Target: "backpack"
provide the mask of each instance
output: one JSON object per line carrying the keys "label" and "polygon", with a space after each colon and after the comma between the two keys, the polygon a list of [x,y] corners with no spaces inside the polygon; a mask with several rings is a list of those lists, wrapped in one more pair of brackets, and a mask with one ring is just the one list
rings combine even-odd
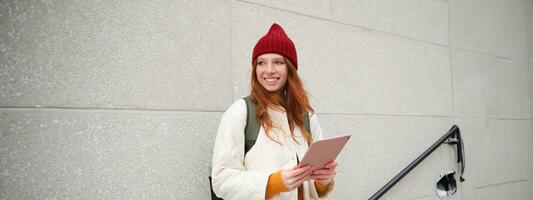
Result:
{"label": "backpack", "polygon": [[[254,145],[257,139],[261,126],[255,115],[257,107],[257,103],[252,100],[250,96],[246,96],[248,97],[242,98],[245,100],[247,109],[247,119],[244,133],[245,137],[244,154],[246,154]],[[311,133],[309,118],[307,112],[304,116],[304,127],[309,134]],[[213,190],[212,185],[212,180],[210,175],[209,180],[211,191],[211,200],[224,200],[221,198],[217,197]]]}

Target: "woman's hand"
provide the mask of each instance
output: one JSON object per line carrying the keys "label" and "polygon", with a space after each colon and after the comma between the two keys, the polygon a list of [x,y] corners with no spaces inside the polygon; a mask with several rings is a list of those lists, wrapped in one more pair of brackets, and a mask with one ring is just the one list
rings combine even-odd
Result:
{"label": "woman's hand", "polygon": [[309,176],[313,173],[311,166],[306,166],[298,168],[297,166],[291,169],[281,171],[281,178],[283,183],[289,191],[298,188],[304,181],[309,180]]}
{"label": "woman's hand", "polygon": [[336,168],[338,164],[335,160],[333,161],[331,161],[324,166],[324,168],[318,169],[313,171],[311,178],[323,185],[327,185],[331,183],[336,173]]}

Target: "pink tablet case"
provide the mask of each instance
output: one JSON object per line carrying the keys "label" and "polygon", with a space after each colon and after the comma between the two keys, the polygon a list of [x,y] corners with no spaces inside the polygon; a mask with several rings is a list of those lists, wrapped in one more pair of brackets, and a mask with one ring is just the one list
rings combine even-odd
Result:
{"label": "pink tablet case", "polygon": [[334,160],[338,155],[349,139],[350,139],[351,135],[344,135],[331,138],[319,140],[312,143],[303,158],[299,164],[299,166],[311,165],[316,169],[321,168],[330,161]]}

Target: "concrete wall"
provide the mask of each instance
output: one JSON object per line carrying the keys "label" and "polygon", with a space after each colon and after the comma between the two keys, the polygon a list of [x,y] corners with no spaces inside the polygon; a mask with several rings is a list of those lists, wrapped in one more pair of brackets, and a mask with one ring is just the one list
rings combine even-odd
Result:
{"label": "concrete wall", "polygon": [[[533,0],[421,0],[401,1],[367,0],[358,1],[340,0],[297,1],[276,0],[156,1],[123,1],[1,1],[0,10],[0,199],[209,199],[208,170],[213,142],[220,117],[231,102],[249,93],[250,59],[253,45],[274,21],[280,23],[294,40],[298,50],[300,71],[327,136],[352,134],[353,138],[341,155],[336,187],[330,199],[366,199],[456,123],[461,129],[466,149],[466,182],[460,183],[458,193],[451,199],[530,199],[533,193],[533,86]],[[382,199],[435,199],[434,184],[438,175],[450,169],[457,171],[455,152],[452,146],[442,146],[385,195]]]}

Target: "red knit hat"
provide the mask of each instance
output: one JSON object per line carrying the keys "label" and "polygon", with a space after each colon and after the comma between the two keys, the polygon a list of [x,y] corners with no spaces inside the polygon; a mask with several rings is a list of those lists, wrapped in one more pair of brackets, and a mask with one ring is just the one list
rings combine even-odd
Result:
{"label": "red knit hat", "polygon": [[252,64],[257,58],[259,56],[266,53],[275,53],[280,54],[289,59],[293,63],[297,71],[298,67],[297,56],[296,50],[294,44],[290,38],[286,34],[282,27],[274,22],[270,28],[267,34],[260,38],[253,49]]}

